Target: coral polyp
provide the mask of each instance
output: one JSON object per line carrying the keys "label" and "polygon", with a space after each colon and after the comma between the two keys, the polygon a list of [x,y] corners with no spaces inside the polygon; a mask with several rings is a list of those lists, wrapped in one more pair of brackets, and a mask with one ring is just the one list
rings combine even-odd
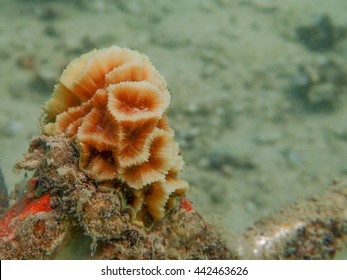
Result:
{"label": "coral polyp", "polygon": [[86,173],[88,177],[100,183],[106,183],[128,194],[124,197],[134,210],[134,217],[138,221],[143,222],[143,217],[150,216],[149,220],[156,220],[162,218],[170,207],[175,197],[183,195],[188,188],[188,183],[176,177],[183,166],[183,160],[179,153],[178,145],[174,140],[174,132],[168,125],[165,114],[170,102],[170,95],[164,79],[149,61],[148,57],[133,50],[114,46],[105,49],[94,50],[74,60],[67,66],[54,90],[53,96],[44,106],[45,115],[43,121],[43,131],[48,135],[66,134],[72,140],[79,152],[79,166]]}

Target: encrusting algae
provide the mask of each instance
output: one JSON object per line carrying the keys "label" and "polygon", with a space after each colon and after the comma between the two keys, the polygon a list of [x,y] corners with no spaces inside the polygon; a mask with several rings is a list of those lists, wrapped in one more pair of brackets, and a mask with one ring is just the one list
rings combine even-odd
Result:
{"label": "encrusting algae", "polygon": [[63,72],[51,98],[44,106],[45,113],[43,131],[48,135],[57,135],[63,133],[72,139],[79,152],[79,165],[89,178],[96,180],[100,185],[118,188],[132,208],[134,221],[150,225],[152,221],[163,218],[166,211],[173,207],[175,198],[183,195],[189,187],[187,182],[176,177],[183,166],[183,161],[179,153],[178,145],[173,138],[173,130],[169,128],[165,114],[170,102],[170,95],[164,79],[150,62],[147,56],[126,48],[113,46],[105,49],[94,50],[72,61]]}

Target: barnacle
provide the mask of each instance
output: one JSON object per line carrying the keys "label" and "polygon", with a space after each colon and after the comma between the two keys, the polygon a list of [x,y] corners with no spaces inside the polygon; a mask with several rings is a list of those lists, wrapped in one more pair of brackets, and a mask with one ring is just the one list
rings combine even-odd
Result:
{"label": "barnacle", "polygon": [[170,95],[164,79],[149,61],[148,57],[133,50],[113,46],[105,49],[94,50],[74,60],[67,66],[54,90],[53,95],[43,108],[45,112],[43,130],[47,135],[55,135],[63,133],[73,141],[79,152],[79,167],[92,179],[100,183],[107,182],[112,182],[114,187],[122,189],[122,193],[127,193],[126,198],[134,213],[133,218],[141,222],[149,215],[151,220],[161,219],[172,206],[175,197],[184,195],[189,183],[177,178],[178,172],[183,168],[183,161],[179,153],[178,145],[174,140],[174,131],[169,127],[165,114],[170,102]]}

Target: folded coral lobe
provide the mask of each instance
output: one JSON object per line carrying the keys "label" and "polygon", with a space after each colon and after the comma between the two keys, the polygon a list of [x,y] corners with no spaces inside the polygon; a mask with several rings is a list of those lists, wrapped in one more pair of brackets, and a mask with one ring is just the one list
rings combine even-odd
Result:
{"label": "folded coral lobe", "polygon": [[[176,177],[183,166],[183,161],[179,153],[178,144],[173,141],[174,131],[169,127],[165,114],[170,102],[170,95],[164,79],[150,62],[147,56],[126,48],[113,46],[99,50],[94,50],[72,61],[63,72],[50,100],[44,106],[45,115],[43,129],[46,134],[53,135],[63,133],[72,140],[79,151],[79,166],[90,178],[99,182],[106,181],[115,182],[115,186],[130,189],[126,192],[133,191],[137,196],[134,218],[138,221],[145,216],[144,212],[150,215],[153,220],[163,217],[174,196],[182,196],[189,186]],[[172,187],[177,180],[177,187]],[[143,207],[138,206],[140,200]],[[136,215],[137,211],[142,214]]]}

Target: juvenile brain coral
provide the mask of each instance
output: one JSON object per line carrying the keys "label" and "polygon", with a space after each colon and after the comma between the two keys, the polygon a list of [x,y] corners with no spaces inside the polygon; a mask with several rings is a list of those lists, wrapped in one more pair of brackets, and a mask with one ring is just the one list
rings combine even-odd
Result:
{"label": "juvenile brain coral", "polygon": [[177,196],[182,196],[188,188],[187,182],[177,178],[178,172],[183,168],[183,161],[180,155],[178,145],[173,141],[174,132],[168,125],[165,113],[170,101],[170,95],[164,79],[150,62],[147,56],[129,49],[113,46],[105,49],[91,51],[74,60],[67,66],[54,90],[53,96],[45,105],[44,132],[49,135],[55,135],[63,133],[72,139],[79,152],[79,167],[86,172],[88,177],[100,183],[107,182],[122,191],[127,202],[132,207],[134,219],[141,222],[156,220],[162,218],[167,210],[171,208]]}

